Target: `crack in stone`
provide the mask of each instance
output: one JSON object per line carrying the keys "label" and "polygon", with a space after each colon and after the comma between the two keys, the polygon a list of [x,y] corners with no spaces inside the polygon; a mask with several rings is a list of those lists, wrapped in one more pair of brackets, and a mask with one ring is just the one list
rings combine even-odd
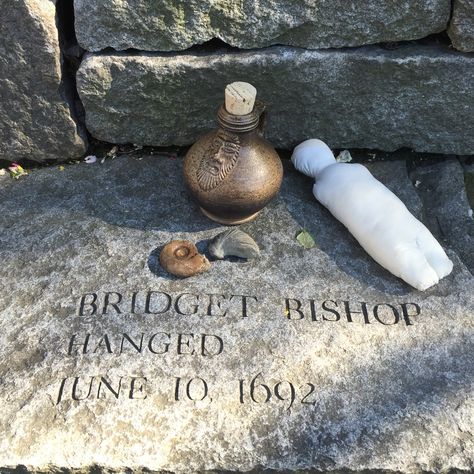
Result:
{"label": "crack in stone", "polygon": [[61,58],[61,83],[59,88],[59,92],[64,101],[68,104],[71,116],[76,124],[77,132],[87,145],[89,141],[87,129],[85,123],[85,111],[77,90],[76,83],[76,73],[80,65],[84,51],[77,42],[74,25],[74,9],[73,0],[56,0],[56,26],[58,30],[59,42]]}

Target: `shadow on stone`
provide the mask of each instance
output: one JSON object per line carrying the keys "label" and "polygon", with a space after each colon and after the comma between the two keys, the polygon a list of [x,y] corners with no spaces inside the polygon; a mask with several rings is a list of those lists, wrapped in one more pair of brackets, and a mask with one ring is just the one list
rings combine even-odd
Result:
{"label": "shadow on stone", "polygon": [[148,258],[147,263],[149,270],[156,276],[172,281],[178,281],[183,279],[166,272],[160,263],[159,258],[163,245],[153,250],[150,254]]}
{"label": "shadow on stone", "polygon": [[413,291],[406,283],[391,274],[377,263],[369,256],[341,223],[336,219],[319,203],[315,199],[312,193],[314,181],[310,178],[303,176],[293,169],[291,163],[285,163],[285,180],[282,188],[281,195],[291,216],[299,223],[302,229],[307,229],[315,239],[317,247],[331,258],[341,271],[367,285],[381,291],[396,295],[405,295]]}
{"label": "shadow on stone", "polygon": [[462,166],[456,158],[417,167],[412,173],[412,179],[417,185],[417,190],[424,205],[424,222],[441,242],[444,242],[454,249],[471,273],[474,274],[474,222],[470,213],[471,209],[466,191]]}
{"label": "shadow on stone", "polygon": [[[209,240],[226,228],[207,219],[191,199],[182,180],[182,160],[155,156],[133,158],[124,156],[101,164],[69,166],[62,172],[54,168],[37,170],[25,179],[14,182],[8,181],[0,188],[3,228],[11,230],[0,235],[0,243],[6,252],[5,258],[20,262],[27,258],[44,259],[46,273],[62,265],[63,261],[89,249],[96,258],[106,258],[136,247],[134,255],[142,254],[142,245],[147,242],[143,261],[154,275],[166,277],[158,267],[158,254],[155,250],[171,239],[188,239],[198,243],[199,251],[205,252]],[[410,287],[375,263],[341,224],[315,200],[312,194],[312,180],[297,173],[288,161],[284,159],[285,177],[280,196],[262,211],[255,221],[240,226],[256,240],[261,249],[261,258],[244,268],[243,261],[236,260],[247,278],[251,276],[253,282],[266,281],[290,288],[309,283],[318,278],[328,281],[340,279],[345,287],[343,274],[334,276],[334,272],[341,271],[357,281],[354,288],[358,291],[365,287],[371,287],[386,294],[405,295],[413,291]],[[302,248],[296,240],[296,233],[305,227],[314,237],[318,248],[308,251]],[[419,216],[419,210],[408,186],[401,183],[395,191],[415,214]],[[398,180],[389,176],[399,164],[386,162],[389,180],[383,181],[389,186]],[[437,293],[445,291],[450,281],[448,276],[436,289]],[[225,262],[220,267],[227,268]]]}
{"label": "shadow on stone", "polygon": [[138,159],[117,160],[108,164],[106,172],[99,176],[88,203],[87,208],[91,214],[111,224],[126,227],[130,227],[143,230],[154,230],[180,233],[187,232],[197,232],[211,229],[218,226],[203,216],[198,207],[192,200],[184,186],[182,175],[182,160],[157,157],[147,157],[142,160]]}

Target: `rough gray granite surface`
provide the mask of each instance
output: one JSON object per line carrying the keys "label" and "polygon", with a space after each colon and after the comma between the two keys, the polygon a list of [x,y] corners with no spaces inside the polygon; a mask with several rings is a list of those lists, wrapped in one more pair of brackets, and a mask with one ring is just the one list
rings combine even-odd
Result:
{"label": "rough gray granite surface", "polygon": [[470,52],[474,52],[474,0],[454,0],[453,15],[448,29],[448,33],[452,41],[455,48],[461,51]]}
{"label": "rough gray granite surface", "polygon": [[455,249],[461,257],[469,270],[474,274],[474,225],[473,212],[470,206],[466,190],[465,178],[462,166],[457,159],[451,159],[436,164],[418,167],[411,176],[425,205],[425,212],[423,217],[438,238],[442,238],[448,241],[451,247]]}
{"label": "rough gray granite surface", "polygon": [[474,157],[470,163],[464,163],[463,165],[464,177],[466,188],[467,197],[472,209],[474,209]]}
{"label": "rough gray granite surface", "polygon": [[204,54],[91,54],[85,58],[77,75],[78,89],[85,108],[87,126],[93,137],[113,143],[131,143],[152,145],[191,144],[205,131],[214,127],[217,110],[223,100],[225,85],[236,80],[243,80],[256,85],[261,100],[267,103],[269,112],[267,137],[278,147],[291,148],[304,139],[318,137],[336,148],[370,148],[391,151],[404,147],[426,152],[470,154],[474,151],[474,57],[439,46],[414,45],[391,51],[375,46],[348,50],[309,51],[296,48],[274,47],[249,52]]}
{"label": "rough gray granite surface", "polygon": [[[205,251],[208,240],[224,229],[202,216],[182,185],[180,159],[146,157],[123,157],[92,165],[82,164],[37,170],[17,182],[0,175],[0,434],[0,467],[26,466],[30,470],[100,467],[124,472],[126,468],[189,473],[210,470],[317,469],[323,471],[372,469],[411,473],[474,469],[474,327],[474,279],[454,252],[447,250],[455,265],[453,273],[424,294],[414,290],[375,264],[336,220],[312,198],[312,182],[286,164],[282,193],[252,222],[242,226],[261,246],[261,258],[254,261],[215,261],[209,272],[183,281],[169,276],[158,265],[158,250],[171,239],[188,238]],[[404,162],[371,164],[372,172],[400,197],[417,216],[423,212],[420,200],[407,175]],[[318,246],[306,251],[294,237],[304,227],[313,235]]]}
{"label": "rough gray granite surface", "polygon": [[85,145],[78,133],[63,91],[58,32],[56,25],[56,16],[55,0],[0,0],[0,10],[2,14],[0,25],[0,88],[1,92],[0,111],[0,159],[14,161],[25,159],[42,162],[48,160],[68,159],[80,156],[85,150]]}
{"label": "rough gray granite surface", "polygon": [[272,44],[285,44],[316,49],[320,48],[354,46],[389,41],[400,41],[421,38],[444,30],[450,18],[450,0],[426,0],[422,2],[414,0],[330,0],[303,1],[299,0],[268,0],[257,2],[250,0],[157,0],[74,0],[76,27],[79,42],[88,51],[98,51],[111,46],[118,51],[131,48],[148,51],[165,51],[182,50],[218,37],[232,46],[244,48],[262,47]]}

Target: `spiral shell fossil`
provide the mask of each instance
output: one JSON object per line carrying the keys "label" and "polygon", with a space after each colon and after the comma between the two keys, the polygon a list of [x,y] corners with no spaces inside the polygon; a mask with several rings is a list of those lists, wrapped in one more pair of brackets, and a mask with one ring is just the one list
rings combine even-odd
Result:
{"label": "spiral shell fossil", "polygon": [[174,240],[165,245],[160,254],[160,263],[167,272],[176,276],[185,278],[207,271],[211,265],[208,259],[203,255],[199,254],[198,250],[192,242],[184,240]]}
{"label": "spiral shell fossil", "polygon": [[217,235],[213,240],[209,246],[209,253],[215,258],[222,259],[228,256],[234,256],[247,259],[257,258],[259,256],[260,252],[258,245],[248,234],[238,229],[234,228]]}

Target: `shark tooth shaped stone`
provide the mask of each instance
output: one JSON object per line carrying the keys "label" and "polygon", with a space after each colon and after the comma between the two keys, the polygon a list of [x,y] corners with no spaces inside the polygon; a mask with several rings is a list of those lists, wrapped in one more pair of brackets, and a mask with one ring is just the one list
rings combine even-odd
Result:
{"label": "shark tooth shaped stone", "polygon": [[257,258],[260,254],[260,250],[256,242],[246,233],[238,229],[231,229],[217,235],[213,240],[209,246],[209,252],[212,257],[219,259],[224,259],[225,257],[232,256],[248,259]]}

